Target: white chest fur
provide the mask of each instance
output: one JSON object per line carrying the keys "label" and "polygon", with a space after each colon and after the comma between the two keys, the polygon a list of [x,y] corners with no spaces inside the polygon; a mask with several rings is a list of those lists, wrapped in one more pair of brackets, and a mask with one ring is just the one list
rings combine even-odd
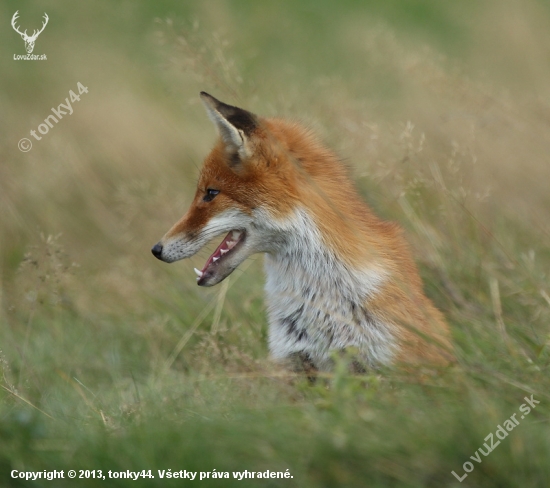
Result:
{"label": "white chest fur", "polygon": [[385,275],[367,269],[361,270],[351,269],[325,245],[317,227],[306,211],[297,211],[293,218],[285,222],[285,238],[280,240],[277,249],[266,255],[265,263],[266,277],[266,290],[269,320],[269,348],[274,359],[281,360],[295,353],[305,353],[318,369],[330,369],[330,352],[353,346],[360,351],[361,361],[370,366],[390,363],[395,351],[395,340],[389,326],[379,321],[368,312],[368,299],[375,295]]}

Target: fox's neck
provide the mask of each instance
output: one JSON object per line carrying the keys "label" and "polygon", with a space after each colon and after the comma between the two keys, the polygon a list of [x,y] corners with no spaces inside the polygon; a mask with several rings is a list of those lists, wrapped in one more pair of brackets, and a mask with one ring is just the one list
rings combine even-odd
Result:
{"label": "fox's neck", "polygon": [[358,300],[362,302],[370,296],[375,294],[383,280],[384,274],[367,269],[357,269],[348,263],[325,243],[329,241],[321,233],[318,227],[305,209],[298,209],[280,230],[284,236],[273,238],[274,245],[271,253],[266,256],[266,268],[269,278],[294,277],[293,281],[302,289],[308,288],[312,290],[325,288],[333,295],[340,295],[349,300]]}
{"label": "fox's neck", "polygon": [[315,223],[306,210],[297,210],[291,221],[285,223],[284,238],[277,240],[273,251],[266,255],[266,289],[270,321],[270,344],[274,356],[284,357],[293,352],[304,351],[320,358],[328,358],[328,350],[345,348],[358,342],[367,342],[373,364],[389,362],[393,353],[389,345],[392,341],[390,331],[380,326],[376,318],[371,316],[366,307],[369,298],[376,294],[384,280],[384,275],[367,269],[354,269],[326,245],[324,239]]}

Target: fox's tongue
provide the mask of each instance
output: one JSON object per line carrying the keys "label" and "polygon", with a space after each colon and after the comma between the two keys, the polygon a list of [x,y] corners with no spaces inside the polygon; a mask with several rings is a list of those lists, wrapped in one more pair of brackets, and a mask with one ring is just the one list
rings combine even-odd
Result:
{"label": "fox's tongue", "polygon": [[193,269],[197,275],[197,282],[202,278],[203,274],[207,271],[209,267],[214,266],[218,263],[219,265],[219,260],[223,260],[224,256],[239,242],[242,236],[243,232],[237,230],[230,231],[216,250],[209,258],[201,271],[196,268]]}

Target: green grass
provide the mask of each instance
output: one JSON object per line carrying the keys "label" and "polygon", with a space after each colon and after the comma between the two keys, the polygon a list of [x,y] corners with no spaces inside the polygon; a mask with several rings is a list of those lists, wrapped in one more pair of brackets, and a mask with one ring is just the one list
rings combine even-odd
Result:
{"label": "green grass", "polygon": [[[202,486],[399,487],[479,486],[541,487],[550,479],[550,286],[549,112],[550,104],[548,57],[550,14],[544,2],[460,2],[289,2],[129,2],[72,3],[52,0],[24,7],[10,0],[0,7],[5,27],[18,8],[22,24],[32,29],[46,10],[51,21],[36,42],[35,54],[47,53],[47,62],[13,61],[13,55],[25,52],[22,39],[8,27],[1,30],[0,131],[0,486],[181,486],[181,480],[159,479],[157,470],[229,473],[230,479],[189,480]],[[276,368],[268,359],[261,255],[249,260],[223,284],[211,289],[197,288],[192,270],[206,259],[208,252],[170,266],[155,261],[148,250],[184,212],[193,195],[198,169],[216,134],[197,98],[201,90],[265,116],[289,116],[311,126],[348,164],[361,194],[380,216],[401,223],[411,244],[428,293],[450,322],[459,362],[447,371],[389,369],[356,377],[348,376],[345,357],[339,360],[335,372],[314,384]],[[151,471],[157,478],[136,481],[88,479],[26,482],[10,478],[10,471],[62,470]],[[74,90],[81,81],[90,91],[26,154],[16,146]],[[469,458],[532,394],[541,403],[479,464]],[[235,480],[232,472],[288,471],[293,478]],[[468,460],[476,467],[461,484],[450,472],[463,475]]]}

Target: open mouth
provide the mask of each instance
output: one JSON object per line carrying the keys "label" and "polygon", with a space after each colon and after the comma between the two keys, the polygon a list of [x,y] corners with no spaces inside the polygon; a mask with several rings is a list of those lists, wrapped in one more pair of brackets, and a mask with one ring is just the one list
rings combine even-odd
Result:
{"label": "open mouth", "polygon": [[197,282],[200,286],[210,277],[216,274],[217,269],[241,246],[245,239],[246,235],[245,230],[232,230],[227,235],[212,255],[211,255],[201,271],[194,267],[194,270],[197,275]]}

